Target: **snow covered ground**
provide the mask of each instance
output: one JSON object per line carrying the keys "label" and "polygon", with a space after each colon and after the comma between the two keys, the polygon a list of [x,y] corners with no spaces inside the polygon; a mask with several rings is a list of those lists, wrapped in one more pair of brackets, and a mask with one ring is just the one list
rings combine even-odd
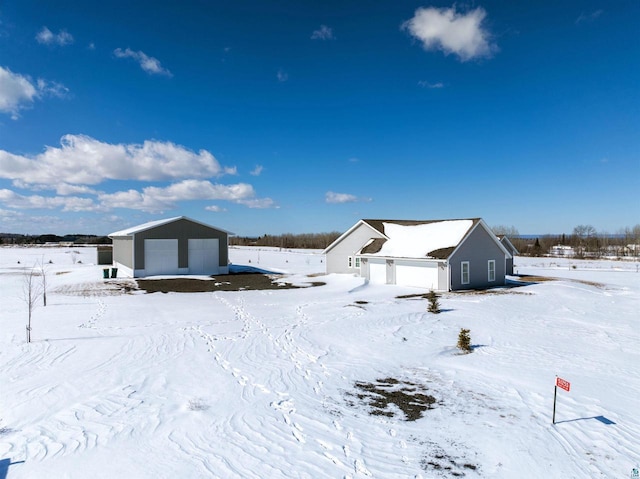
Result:
{"label": "snow covered ground", "polygon": [[[202,293],[126,293],[122,282],[104,281],[94,248],[0,248],[0,479],[75,478],[438,478],[442,477],[493,478],[627,478],[640,463],[640,273],[635,262],[516,258],[517,273],[558,278],[485,293],[448,293],[440,297],[441,315],[428,314],[426,299],[397,297],[424,292],[413,288],[364,285],[363,280],[349,275],[307,276],[325,271],[319,251],[231,248],[232,262],[291,274],[286,280],[300,284],[322,280],[326,285],[301,289]],[[27,309],[22,297],[24,270],[37,262],[47,265],[48,305],[34,309],[32,343],[24,341]],[[431,395],[437,401],[416,420],[407,420],[399,405],[374,407],[373,398],[402,389],[409,394]],[[551,422],[555,375],[571,381],[571,392],[559,391],[555,426]],[[462,327],[470,329],[474,352],[463,356],[454,347]]]}

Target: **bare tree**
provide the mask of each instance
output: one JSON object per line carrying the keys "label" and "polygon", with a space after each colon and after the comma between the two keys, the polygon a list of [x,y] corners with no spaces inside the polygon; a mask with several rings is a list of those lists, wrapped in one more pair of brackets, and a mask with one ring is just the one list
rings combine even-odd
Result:
{"label": "bare tree", "polygon": [[31,326],[32,314],[37,304],[38,299],[42,292],[41,285],[36,278],[35,264],[34,267],[24,273],[23,282],[23,297],[28,309],[28,321],[26,329],[27,337],[27,342],[31,343]]}
{"label": "bare tree", "polygon": [[515,226],[497,225],[492,226],[492,230],[496,235],[501,236],[507,236],[510,240],[519,237],[519,232]]}
{"label": "bare tree", "polygon": [[573,232],[573,236],[577,239],[577,248],[576,253],[577,257],[583,257],[585,253],[589,251],[592,240],[596,235],[596,229],[591,225],[579,225],[574,228]]}
{"label": "bare tree", "polygon": [[41,278],[41,286],[43,302],[43,306],[47,307],[47,274],[46,267],[44,263],[44,257],[43,259],[39,266],[39,270]]}

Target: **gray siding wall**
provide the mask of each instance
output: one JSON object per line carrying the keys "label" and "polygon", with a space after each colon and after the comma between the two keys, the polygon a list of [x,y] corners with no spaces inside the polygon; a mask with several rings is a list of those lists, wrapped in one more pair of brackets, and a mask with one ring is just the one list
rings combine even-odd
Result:
{"label": "gray siding wall", "polygon": [[130,237],[126,238],[112,238],[113,250],[113,261],[121,264],[129,268],[133,269],[133,239]]}
{"label": "gray siding wall", "polygon": [[509,275],[513,275],[513,266],[514,262],[513,258],[511,258],[506,260],[506,274]]}
{"label": "gray siding wall", "polygon": [[[496,243],[491,235],[479,224],[450,259],[449,265],[451,273],[451,290],[484,288],[503,285],[505,284],[505,254]],[[467,260],[470,264],[470,283],[463,285],[461,282],[461,263]],[[488,282],[488,261],[491,259],[495,260],[496,281],[492,282]]]}
{"label": "gray siding wall", "polygon": [[[347,258],[354,255],[372,238],[382,238],[383,236],[365,224],[361,224],[346,237],[331,249],[326,255],[326,273],[359,273],[358,268],[349,268]],[[361,275],[366,277],[363,270]]]}
{"label": "gray siding wall", "polygon": [[219,239],[220,252],[219,253],[219,266],[227,267],[228,263],[228,233],[184,219],[181,219],[174,222],[156,227],[149,230],[135,234],[135,270],[141,270],[145,268],[144,261],[144,239],[178,239],[178,268],[188,268],[188,239],[198,239],[215,238]]}
{"label": "gray siding wall", "polygon": [[113,262],[113,249],[111,245],[97,245],[97,265],[111,265]]}

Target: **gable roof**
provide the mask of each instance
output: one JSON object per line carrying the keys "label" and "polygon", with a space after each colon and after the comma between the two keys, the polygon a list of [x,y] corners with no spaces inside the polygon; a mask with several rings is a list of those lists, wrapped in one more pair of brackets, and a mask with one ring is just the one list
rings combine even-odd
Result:
{"label": "gable roof", "polygon": [[472,219],[430,220],[419,221],[415,220],[362,220],[385,237],[376,239],[367,243],[359,253],[365,255],[393,257],[446,259],[481,220],[477,218]]}
{"label": "gable roof", "polygon": [[372,220],[360,220],[341,235],[328,246],[323,250],[322,254],[326,254],[330,251],[337,245],[345,238],[347,237],[355,230],[361,225],[365,225],[367,227],[371,229],[371,237],[375,238],[381,235],[384,237],[384,234],[377,230],[366,222]]}
{"label": "gable roof", "polygon": [[133,236],[138,233],[183,219],[203,226],[221,231],[230,235],[234,234],[224,230],[192,219],[185,216],[180,216],[160,220],[156,220],[111,233],[107,236],[111,238],[116,237],[122,237]]}
{"label": "gable roof", "polygon": [[498,237],[500,241],[505,247],[512,255],[516,255],[520,253],[519,252],[506,235],[499,235]]}

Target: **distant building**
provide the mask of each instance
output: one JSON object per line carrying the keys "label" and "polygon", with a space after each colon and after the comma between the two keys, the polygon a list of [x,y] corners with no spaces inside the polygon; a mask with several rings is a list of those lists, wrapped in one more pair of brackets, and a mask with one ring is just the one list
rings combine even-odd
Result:
{"label": "distant building", "polygon": [[624,255],[627,256],[640,256],[640,244],[628,244],[623,250]]}
{"label": "distant building", "polygon": [[561,245],[554,245],[549,251],[549,255],[556,257],[575,257],[576,253],[573,247],[569,246]]}

